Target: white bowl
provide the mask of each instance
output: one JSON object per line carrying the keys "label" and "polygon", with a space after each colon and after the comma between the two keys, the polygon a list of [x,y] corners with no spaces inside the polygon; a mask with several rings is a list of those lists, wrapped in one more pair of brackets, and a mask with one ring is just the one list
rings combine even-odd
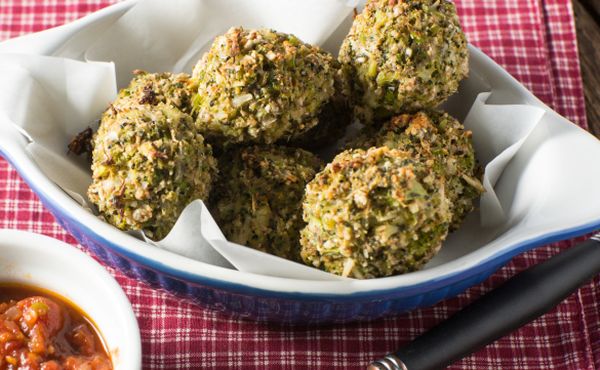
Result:
{"label": "white bowl", "polygon": [[[0,154],[10,161],[62,226],[103,260],[127,274],[213,308],[263,320],[306,323],[331,322],[371,319],[433,304],[442,299],[454,296],[483,280],[518,254],[544,244],[584,234],[600,227],[600,172],[593,170],[600,155],[600,141],[559,115],[541,102],[503,69],[477,48],[471,46],[471,75],[461,86],[461,93],[451,99],[463,98],[470,102],[483,90],[477,77],[483,77],[494,90],[490,103],[527,105],[543,111],[543,117],[515,159],[509,162],[497,187],[500,201],[513,221],[492,234],[473,233],[468,240],[446,246],[427,269],[403,275],[373,280],[320,281],[275,277],[233,270],[197,261],[147,244],[111,226],[84,209],[57,185],[63,174],[51,177],[27,150],[29,140],[10,122],[0,116]],[[135,1],[126,1],[65,26],[0,44],[0,52],[65,57],[84,61],[81,50],[98,38],[98,31],[116,22],[135,5]],[[104,60],[122,64],[123,53],[109,49]],[[458,118],[463,119],[467,112],[455,112]],[[27,93],[22,89],[9,94]]]}
{"label": "white bowl", "polygon": [[128,370],[141,369],[141,342],[138,325],[130,303],[118,284],[103,267],[86,254],[67,244],[43,235],[13,230],[0,230],[0,283],[17,283],[33,287],[43,288],[58,294],[72,302],[90,317],[97,327],[107,347],[115,369]]}

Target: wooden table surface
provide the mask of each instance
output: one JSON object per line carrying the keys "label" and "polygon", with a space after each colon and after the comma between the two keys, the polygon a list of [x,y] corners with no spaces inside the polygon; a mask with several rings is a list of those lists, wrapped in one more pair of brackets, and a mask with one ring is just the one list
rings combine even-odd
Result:
{"label": "wooden table surface", "polygon": [[600,138],[600,0],[573,0],[573,4],[576,20],[577,35],[584,88],[588,123],[591,131],[596,137]]}

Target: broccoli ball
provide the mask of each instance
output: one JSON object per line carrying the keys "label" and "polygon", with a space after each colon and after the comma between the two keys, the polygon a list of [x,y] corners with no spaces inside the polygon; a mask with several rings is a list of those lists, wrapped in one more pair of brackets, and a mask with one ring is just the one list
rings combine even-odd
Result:
{"label": "broccoli ball", "polygon": [[194,199],[207,199],[211,188],[211,182],[216,173],[216,161],[213,157],[211,148],[195,130],[193,120],[188,114],[159,102],[156,106],[141,106],[115,113],[110,111],[103,115],[99,129],[93,139],[94,146],[92,167],[93,181],[88,190],[88,197],[97,207],[101,216],[108,222],[122,230],[143,230],[147,236],[155,240],[160,240],[166,236],[187,204]]}
{"label": "broccoli ball", "polygon": [[228,240],[288,259],[299,261],[299,231],[304,225],[302,219],[302,199],[306,183],[311,180],[321,167],[321,161],[310,153],[301,149],[278,146],[261,147],[253,146],[240,148],[220,158],[221,170],[220,180],[216,184],[211,209],[212,213]]}
{"label": "broccoli ball", "polygon": [[444,112],[433,110],[429,110],[411,114],[405,114],[394,117],[386,123],[376,132],[369,128],[349,145],[355,148],[364,148],[385,146],[409,152],[412,157],[431,161],[436,171],[446,178],[445,192],[451,203],[450,209],[453,215],[452,219],[451,230],[457,229],[470,211],[474,210],[474,202],[484,191],[481,181],[481,170],[477,163],[471,139],[472,133],[468,130],[457,120]]}
{"label": "broccoli ball", "polygon": [[370,278],[383,277],[417,270],[436,254],[447,234],[450,220],[449,202],[444,193],[444,178],[434,171],[430,164],[412,158],[408,153],[385,147],[345,151],[340,154],[307,185],[302,215],[307,225],[301,232],[301,256],[305,263],[335,274],[357,278]]}
{"label": "broccoli ball", "polygon": [[183,73],[179,74],[166,73],[150,73],[140,70],[135,70],[133,78],[129,86],[121,90],[118,95],[116,100],[111,105],[113,113],[123,110],[128,110],[138,105],[155,105],[163,103],[171,107],[176,108],[187,114],[191,114],[191,98],[195,91],[195,86],[189,75]]}
{"label": "broccoli ball", "polygon": [[348,77],[351,81],[353,90],[354,114],[366,124],[380,121],[402,112],[410,112],[439,105],[458,89],[459,82],[468,74],[468,52],[466,38],[460,27],[454,4],[446,0],[369,0],[363,12],[356,17],[349,33],[342,45],[339,58]]}
{"label": "broccoli ball", "polygon": [[329,54],[316,47],[304,43],[294,36],[265,29],[257,30],[246,30],[242,28],[232,28],[226,34],[216,38],[211,48],[194,68],[193,77],[198,86],[197,94],[193,97],[193,107],[197,115],[197,124],[202,133],[217,146],[241,143],[258,143],[269,144],[281,139],[289,140],[317,125],[319,113],[335,94],[335,78],[339,71],[339,63]]}

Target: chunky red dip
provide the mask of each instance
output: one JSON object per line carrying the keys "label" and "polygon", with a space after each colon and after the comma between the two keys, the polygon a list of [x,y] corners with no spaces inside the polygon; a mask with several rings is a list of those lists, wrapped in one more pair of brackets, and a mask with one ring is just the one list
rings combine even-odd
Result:
{"label": "chunky red dip", "polygon": [[83,312],[65,300],[48,292],[29,287],[0,285],[0,370],[109,370],[113,368],[111,362],[100,337]]}

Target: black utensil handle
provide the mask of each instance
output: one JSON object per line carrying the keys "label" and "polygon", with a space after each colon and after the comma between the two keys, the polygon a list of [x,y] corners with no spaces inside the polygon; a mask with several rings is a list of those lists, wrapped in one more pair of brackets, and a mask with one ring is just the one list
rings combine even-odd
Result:
{"label": "black utensil handle", "polygon": [[371,364],[368,369],[411,370],[429,370],[440,369],[494,341],[542,315],[557,305],[584,283],[600,272],[600,238],[595,237],[562,252],[516,275],[494,290],[488,293],[434,328],[417,338],[394,354]]}

